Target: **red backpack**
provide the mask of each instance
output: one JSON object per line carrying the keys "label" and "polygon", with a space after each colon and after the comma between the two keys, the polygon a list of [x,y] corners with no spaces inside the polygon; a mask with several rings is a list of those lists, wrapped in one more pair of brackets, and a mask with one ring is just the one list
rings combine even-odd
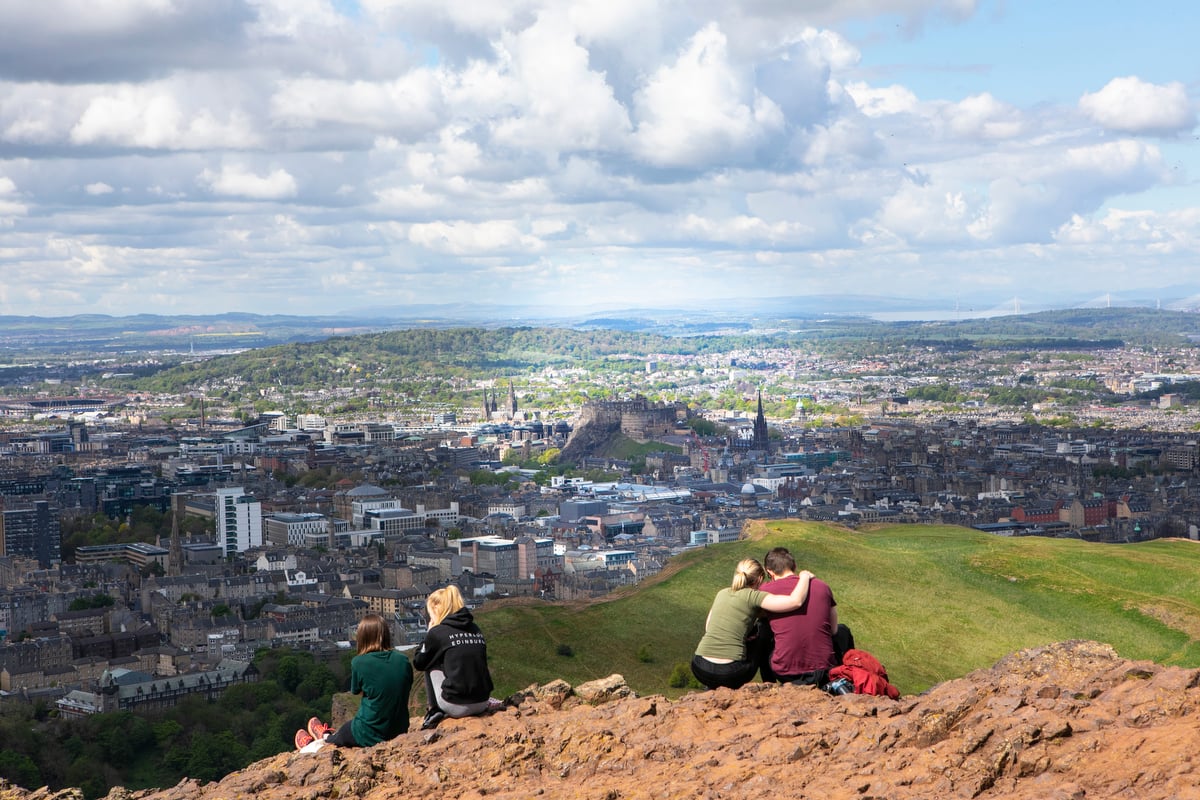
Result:
{"label": "red backpack", "polygon": [[900,695],[899,689],[889,682],[886,670],[874,656],[864,650],[852,649],[843,654],[842,665],[831,669],[829,673],[830,680],[845,678],[851,681],[855,693],[884,696],[897,700]]}

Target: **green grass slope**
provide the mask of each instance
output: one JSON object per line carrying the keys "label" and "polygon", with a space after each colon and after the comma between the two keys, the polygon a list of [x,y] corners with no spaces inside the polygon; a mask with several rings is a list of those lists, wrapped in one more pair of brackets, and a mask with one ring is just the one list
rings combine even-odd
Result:
{"label": "green grass slope", "polygon": [[[1120,546],[1031,537],[1005,538],[950,526],[889,526],[869,531],[854,531],[830,525],[790,521],[761,526],[755,540],[714,546],[682,555],[664,575],[587,605],[506,604],[480,613],[499,695],[560,677],[573,684],[619,672],[639,694],[679,694],[667,685],[673,666],[690,661],[714,593],[730,581],[735,563],[743,557],[761,558],[771,546],[788,546],[800,564],[832,584],[841,620],[851,626],[858,645],[879,657],[903,693],[913,693],[990,664],[1014,650],[1070,639],[1090,639],[1110,643],[1123,657],[1200,667],[1200,544],[1184,541],[1162,541]],[[560,655],[559,646],[568,645],[573,655]]]}
{"label": "green grass slope", "polygon": [[629,459],[658,452],[667,452],[679,454],[683,451],[681,447],[656,441],[639,442],[624,435],[618,435],[605,447],[602,454],[612,458]]}

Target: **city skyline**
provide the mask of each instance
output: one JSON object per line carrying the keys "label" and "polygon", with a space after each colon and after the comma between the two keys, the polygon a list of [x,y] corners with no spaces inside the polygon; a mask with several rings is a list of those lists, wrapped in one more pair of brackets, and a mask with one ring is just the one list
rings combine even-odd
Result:
{"label": "city skyline", "polygon": [[130,0],[103,4],[50,0],[0,9],[0,314],[34,315],[257,312],[319,315],[368,308],[475,302],[574,307],[711,306],[736,297],[871,295],[1032,306],[1053,295],[1081,298],[1194,290],[1200,198],[1195,188],[1197,72],[1187,39],[1199,12],[1181,1],[1139,9],[1117,4],[912,0],[724,4],[522,0],[497,6],[422,0]]}

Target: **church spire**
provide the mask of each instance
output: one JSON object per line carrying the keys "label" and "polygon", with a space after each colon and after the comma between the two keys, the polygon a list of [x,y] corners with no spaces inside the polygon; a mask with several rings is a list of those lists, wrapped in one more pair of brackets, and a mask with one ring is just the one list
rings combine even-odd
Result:
{"label": "church spire", "polygon": [[180,576],[183,570],[182,533],[182,522],[186,512],[186,504],[191,494],[180,492],[176,492],[171,495],[172,519],[168,560],[166,574],[170,576]]}
{"label": "church spire", "polygon": [[769,439],[767,425],[763,409],[761,389],[758,391],[757,406],[757,412],[754,424],[752,449],[767,452],[769,451]]}

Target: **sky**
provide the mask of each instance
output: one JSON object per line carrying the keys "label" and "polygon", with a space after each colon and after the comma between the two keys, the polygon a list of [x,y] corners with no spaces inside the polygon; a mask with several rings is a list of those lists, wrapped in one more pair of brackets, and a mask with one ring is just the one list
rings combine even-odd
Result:
{"label": "sky", "polygon": [[1015,304],[1049,296],[1176,295],[1200,284],[1200,60],[1193,55],[1200,3],[1089,0],[210,0],[0,0],[0,315],[277,313],[305,315],[442,303],[551,305],[574,309],[634,306],[717,308],[727,298],[846,294]]}

